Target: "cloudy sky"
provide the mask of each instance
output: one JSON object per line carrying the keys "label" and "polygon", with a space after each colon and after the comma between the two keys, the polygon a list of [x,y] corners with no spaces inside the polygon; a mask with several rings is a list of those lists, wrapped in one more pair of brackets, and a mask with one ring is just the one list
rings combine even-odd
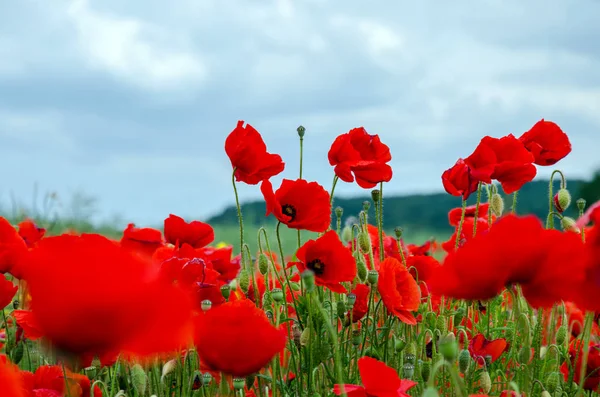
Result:
{"label": "cloudy sky", "polygon": [[[386,192],[402,193],[440,191],[442,171],[469,154],[483,135],[520,134],[541,118],[555,121],[570,135],[574,152],[559,165],[570,177],[587,177],[600,162],[598,137],[600,125],[600,2],[593,0],[376,1],[346,0],[170,0],[0,0],[0,200],[6,207],[11,194],[29,203],[36,182],[41,192],[55,191],[66,201],[76,190],[97,198],[100,218],[117,215],[140,224],[156,224],[170,213],[203,219],[233,202],[229,162],[223,150],[224,140],[240,118],[260,130],[271,152],[280,153],[288,165],[284,177],[296,178],[298,170],[297,125],[306,126],[305,178],[317,180],[329,188],[333,174],[325,156],[335,136],[361,125],[391,147],[395,175]],[[259,188],[254,186],[240,189],[244,199],[260,198]],[[345,195],[362,193],[357,186],[342,185],[338,192]]]}

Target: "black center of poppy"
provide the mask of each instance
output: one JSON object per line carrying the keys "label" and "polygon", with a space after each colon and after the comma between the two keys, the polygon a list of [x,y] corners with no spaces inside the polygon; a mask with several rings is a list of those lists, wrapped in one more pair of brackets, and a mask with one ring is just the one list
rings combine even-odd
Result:
{"label": "black center of poppy", "polygon": [[294,221],[296,216],[296,210],[292,205],[286,204],[282,206],[282,210],[283,214],[289,217],[290,217],[290,221]]}
{"label": "black center of poppy", "polygon": [[320,275],[324,273],[325,268],[325,264],[320,260],[318,259],[314,259],[316,260],[311,261],[307,264],[307,268],[308,268],[313,271],[316,275]]}

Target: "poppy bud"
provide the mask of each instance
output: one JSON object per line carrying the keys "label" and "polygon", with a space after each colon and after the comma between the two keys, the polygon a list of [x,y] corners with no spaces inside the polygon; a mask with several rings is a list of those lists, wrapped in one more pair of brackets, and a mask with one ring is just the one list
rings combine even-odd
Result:
{"label": "poppy bud", "polygon": [[503,214],[505,206],[504,201],[504,200],[500,194],[496,193],[494,193],[491,197],[490,202],[490,206],[494,214],[499,217]]}
{"label": "poppy bud", "polygon": [[571,202],[571,196],[568,190],[563,188],[562,188],[558,190],[553,199],[555,209],[560,213],[562,213],[570,206]]}
{"label": "poppy bud", "polygon": [[341,319],[343,319],[346,313],[346,303],[343,301],[337,301],[336,305],[336,309],[338,317]]}
{"label": "poppy bud", "polygon": [[302,332],[300,338],[300,345],[303,346],[308,346],[310,337],[310,333],[311,331],[309,327],[306,327]]}
{"label": "poppy bud", "polygon": [[304,129],[306,128],[301,125],[297,128],[297,132],[300,138],[303,139],[306,130]]}
{"label": "poppy bud", "polygon": [[429,361],[422,361],[421,364],[421,376],[424,382],[426,382],[428,381],[431,374],[431,362]]}
{"label": "poppy bud", "polygon": [[177,365],[177,361],[175,360],[170,360],[164,364],[163,369],[162,367],[161,381],[164,381],[164,378],[172,372],[174,371]]}
{"label": "poppy bud", "polygon": [[356,294],[352,293],[348,293],[346,297],[346,303],[349,308],[352,308],[354,305],[356,301]]}
{"label": "poppy bud", "polygon": [[137,391],[139,395],[143,396],[145,393],[148,381],[146,373],[140,364],[136,364],[130,369],[131,375],[131,380],[135,390]]}
{"label": "poppy bud", "polygon": [[201,309],[206,312],[212,308],[212,302],[209,300],[203,300],[201,303]]}
{"label": "poppy bud", "polygon": [[334,211],[337,218],[341,218],[343,214],[343,208],[338,206],[339,207],[336,207]]}
{"label": "poppy bud", "polygon": [[284,298],[284,296],[283,292],[281,288],[275,288],[271,290],[271,295],[274,301],[278,303],[282,302]]}
{"label": "poppy bud", "polygon": [[374,203],[378,203],[380,199],[380,190],[376,189],[375,189],[371,191],[371,196]]}
{"label": "poppy bud", "polygon": [[567,326],[563,324],[559,328],[556,335],[556,344],[560,346],[564,344],[566,340],[568,330]]}
{"label": "poppy bud", "polygon": [[360,232],[358,236],[358,245],[361,252],[365,254],[369,252],[371,247],[371,243],[370,238],[368,234],[364,232]]}
{"label": "poppy bud", "polygon": [[220,288],[221,292],[221,293],[225,300],[228,300],[230,295],[231,290],[231,286],[229,284],[225,284]]}
{"label": "poppy bud", "polygon": [[352,239],[352,228],[349,226],[345,226],[342,230],[342,234],[341,236],[343,241],[346,243],[350,242]]}
{"label": "poppy bud", "polygon": [[459,359],[458,357],[459,365],[459,369],[462,374],[466,374],[469,368],[471,362],[471,358],[470,353],[467,349],[463,349],[459,354]]}
{"label": "poppy bud", "polygon": [[528,364],[531,360],[532,356],[531,351],[531,347],[530,347],[526,344],[519,350],[518,357],[518,362],[521,364]]}
{"label": "poppy bud", "polygon": [[371,202],[367,201],[364,201],[363,204],[363,211],[367,213],[369,210],[371,206]]}
{"label": "poppy bud", "polygon": [[290,286],[291,290],[295,291],[297,292],[301,290],[301,288],[299,284],[295,282],[290,282]]}
{"label": "poppy bud", "polygon": [[273,304],[274,300],[270,291],[265,291],[262,298],[262,302],[263,308],[270,308]]}
{"label": "poppy bud", "polygon": [[446,317],[442,315],[439,315],[436,320],[436,329],[437,329],[443,334],[441,335],[445,334],[448,328],[448,322]]}
{"label": "poppy bud", "polygon": [[412,379],[414,375],[415,369],[414,365],[410,363],[405,363],[403,367],[403,379]]}
{"label": "poppy bud", "polygon": [[367,277],[368,270],[362,254],[358,254],[356,258],[357,272],[358,279],[363,283],[366,281]]}
{"label": "poppy bud", "polygon": [[361,330],[353,330],[352,333],[352,343],[355,347],[360,345],[361,341]]}
{"label": "poppy bud", "polygon": [[582,198],[579,198],[576,202],[576,204],[579,210],[583,212],[586,206],[586,200]]}
{"label": "poppy bud", "polygon": [[459,307],[456,312],[454,316],[454,326],[456,327],[460,325],[466,314],[466,311],[464,307]]}
{"label": "poppy bud", "polygon": [[480,385],[483,390],[484,393],[487,394],[490,392],[492,385],[491,378],[489,372],[486,370],[481,373],[480,378]]}
{"label": "poppy bud", "polygon": [[402,337],[397,337],[399,338],[393,337],[395,338],[394,345],[395,352],[398,353],[402,352],[407,345],[406,340]]}
{"label": "poppy bud", "polygon": [[436,388],[430,386],[425,389],[422,395],[422,397],[439,397],[439,394]]}
{"label": "poppy bud", "polygon": [[267,274],[268,270],[268,260],[267,256],[263,253],[262,252],[259,256],[258,261],[258,267],[260,272],[263,276]]}
{"label": "poppy bud", "polygon": [[24,343],[19,343],[16,345],[16,349],[13,352],[13,357],[12,361],[16,364],[19,364],[23,357],[24,353]]}
{"label": "poppy bud", "polygon": [[372,285],[374,285],[377,283],[378,279],[378,272],[375,270],[369,270],[368,273],[367,277],[367,281]]}
{"label": "poppy bud", "polygon": [[314,272],[309,269],[305,269],[302,273],[301,275],[306,291],[310,292],[314,289],[315,285],[315,281]]}
{"label": "poppy bud", "polygon": [[244,294],[248,294],[249,289],[250,285],[250,277],[248,271],[244,268],[243,267],[239,274],[238,278],[239,278],[238,284]]}
{"label": "poppy bud", "polygon": [[234,378],[233,381],[233,386],[235,390],[240,390],[244,388],[246,383],[244,378]]}
{"label": "poppy bud", "polygon": [[439,345],[439,349],[445,360],[451,362],[455,360],[458,354],[458,347],[454,333],[451,332],[446,336],[440,340]]}
{"label": "poppy bud", "polygon": [[394,231],[396,238],[399,239],[402,237],[403,232],[403,228],[402,228],[398,226],[398,227],[395,228]]}
{"label": "poppy bud", "polygon": [[213,377],[212,376],[210,373],[206,372],[207,373],[204,373],[202,377],[202,381],[203,385],[207,386],[210,385],[211,382]]}
{"label": "poppy bud", "polygon": [[560,383],[561,374],[557,372],[551,372],[548,376],[546,380],[545,385],[546,388],[549,392],[554,393],[559,385]]}
{"label": "poppy bud", "polygon": [[563,230],[577,233],[581,232],[577,226],[576,222],[573,218],[569,217],[562,217],[561,220],[561,226]]}
{"label": "poppy bud", "polygon": [[544,390],[540,395],[540,397],[551,397],[551,395],[548,391]]}

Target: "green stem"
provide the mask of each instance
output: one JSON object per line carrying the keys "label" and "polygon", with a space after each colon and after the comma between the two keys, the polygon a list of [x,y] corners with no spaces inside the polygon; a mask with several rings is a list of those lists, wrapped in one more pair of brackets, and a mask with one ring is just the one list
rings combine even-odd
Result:
{"label": "green stem", "polygon": [[[553,200],[554,196],[553,189],[554,176],[558,173],[561,177],[561,188],[566,188],[566,181],[563,173],[559,170],[554,170],[551,175],[549,182],[549,187],[548,191],[549,199],[549,213],[553,212]],[[549,229],[554,229],[554,218],[549,216],[547,219],[546,228]]]}
{"label": "green stem", "polygon": [[234,168],[232,175],[232,183],[234,191],[236,202],[237,213],[239,221],[240,235],[240,251],[242,266],[244,263],[244,252],[243,254],[244,236],[243,221],[242,212],[237,189],[236,185],[235,176],[237,168]]}
{"label": "green stem", "polygon": [[[285,259],[280,236],[280,228],[281,222],[278,222],[276,228],[276,234],[282,265],[284,276],[286,283],[287,287],[290,291],[292,296],[292,300],[296,313],[299,313],[295,297],[293,293],[293,290],[290,283],[288,274],[286,270]],[[298,321],[302,329],[304,329],[300,316],[298,316]]]}
{"label": "green stem", "polygon": [[463,199],[462,202],[462,206],[461,217],[457,230],[457,234],[455,242],[455,250],[457,250],[459,246],[460,239],[462,232],[463,225],[465,218],[467,205],[467,201]]}
{"label": "green stem", "polygon": [[517,200],[518,196],[518,191],[515,191],[513,194],[513,199],[511,211],[513,215],[514,214],[516,213]]}
{"label": "green stem", "polygon": [[334,175],[332,186],[330,194],[330,204],[334,203],[333,202],[334,194],[337,183],[339,179],[340,178],[336,175]]}
{"label": "green stem", "polygon": [[[379,191],[380,191],[379,195],[378,210],[378,225],[379,247],[379,251],[380,261],[384,261],[384,256],[383,231],[383,182],[381,182]],[[399,247],[400,251],[401,249],[400,245]]]}
{"label": "green stem", "polygon": [[582,395],[587,371],[587,366],[589,355],[589,344],[591,335],[591,331],[594,320],[594,312],[587,312],[586,314],[583,338],[583,354],[581,366],[581,370],[579,376],[579,386],[578,390],[577,395]]}
{"label": "green stem", "polygon": [[476,235],[478,222],[477,221],[479,217],[479,210],[481,202],[482,188],[482,182],[478,183],[477,195],[475,213],[475,220],[473,228],[473,237],[477,236]]}
{"label": "green stem", "polygon": [[[7,321],[7,317],[4,309],[2,309],[3,318],[5,326],[6,340],[7,343],[6,344],[7,347],[10,346],[10,334],[9,325]],[[6,351],[7,355],[9,354],[9,350],[7,348]]]}

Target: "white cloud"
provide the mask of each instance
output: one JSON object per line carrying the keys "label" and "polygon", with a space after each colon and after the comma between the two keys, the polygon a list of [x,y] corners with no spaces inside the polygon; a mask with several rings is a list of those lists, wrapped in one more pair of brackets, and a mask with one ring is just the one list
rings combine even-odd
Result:
{"label": "white cloud", "polygon": [[151,25],[140,20],[103,14],[92,9],[87,0],[74,0],[67,11],[77,31],[80,46],[92,67],[101,69],[133,82],[141,87],[159,90],[184,87],[204,81],[208,73],[206,66],[192,50],[183,46],[177,49],[177,38],[165,30]]}

